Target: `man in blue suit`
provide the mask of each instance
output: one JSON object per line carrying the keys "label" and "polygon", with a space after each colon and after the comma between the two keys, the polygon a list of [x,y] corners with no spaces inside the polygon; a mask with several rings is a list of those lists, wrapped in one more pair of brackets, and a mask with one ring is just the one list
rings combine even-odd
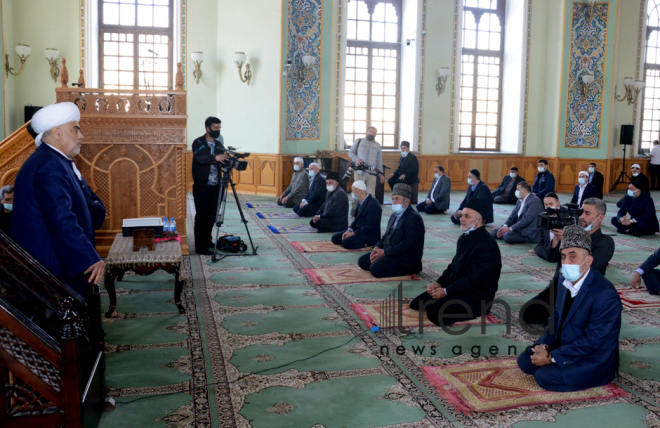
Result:
{"label": "man in blue suit", "polygon": [[380,226],[382,214],[382,209],[378,201],[367,192],[366,184],[362,181],[355,181],[352,186],[352,198],[358,200],[358,205],[356,217],[347,230],[337,233],[332,236],[331,241],[336,245],[340,245],[347,250],[359,249],[375,245],[380,238]]}
{"label": "man in blue suit", "polygon": [[608,384],[613,380],[618,368],[618,343],[621,324],[622,303],[613,284],[592,268],[591,238],[588,232],[578,225],[565,227],[561,246],[562,274],[559,279],[560,284],[557,299],[548,329],[536,342],[518,357],[518,365],[523,372],[534,375],[538,385],[549,391],[566,392],[581,390]]}
{"label": "man in blue suit", "polygon": [[483,217],[484,224],[492,223],[494,221],[493,210],[493,204],[492,195],[487,185],[480,180],[480,172],[476,169],[474,169],[469,172],[467,181],[469,185],[468,191],[466,196],[455,213],[451,218],[452,222],[457,225],[460,225],[460,218],[462,214],[462,210],[471,198],[475,197],[485,202],[485,206],[486,210]]}
{"label": "man in blue suit", "polygon": [[638,236],[645,235],[653,235],[660,230],[653,199],[647,194],[643,192],[643,184],[639,182],[635,181],[628,185],[627,195],[622,200],[622,205],[616,216],[612,218],[612,225],[616,228],[618,233]]}
{"label": "man in blue suit", "polygon": [[310,179],[309,187],[305,197],[300,204],[298,204],[293,207],[293,211],[301,217],[314,217],[325,201],[327,192],[326,183],[326,179],[320,173],[320,166],[315,162],[310,164],[308,168]]}
{"label": "man in blue suit", "polygon": [[555,192],[555,178],[552,173],[548,172],[548,161],[545,159],[539,159],[537,164],[539,173],[536,176],[532,187],[532,191],[540,200],[544,199],[546,194],[551,192]]}
{"label": "man in blue suit", "polygon": [[491,236],[496,239],[503,239],[507,244],[526,243],[534,243],[538,242],[541,235],[541,232],[537,225],[537,217],[545,211],[543,204],[537,197],[531,194],[531,187],[528,182],[522,181],[517,186],[516,194],[518,201],[514,209],[503,226],[490,232]]}
{"label": "man in blue suit", "polygon": [[598,191],[594,185],[588,183],[589,177],[589,173],[585,171],[580,171],[578,181],[578,185],[575,187],[573,196],[571,202],[572,204],[576,204],[581,207],[584,200],[597,197]]}
{"label": "man in blue suit", "polygon": [[17,176],[15,186],[17,197],[14,204],[14,217],[9,234],[48,269],[84,298],[87,293],[88,284],[98,284],[101,280],[106,266],[94,248],[94,227],[101,218],[97,211],[92,217],[88,203],[96,204],[85,182],[72,160],[80,151],[83,136],[79,128],[80,112],[74,103],[60,103],[48,106],[38,111],[32,119],[32,127],[38,134],[35,140],[38,147],[22,166]]}

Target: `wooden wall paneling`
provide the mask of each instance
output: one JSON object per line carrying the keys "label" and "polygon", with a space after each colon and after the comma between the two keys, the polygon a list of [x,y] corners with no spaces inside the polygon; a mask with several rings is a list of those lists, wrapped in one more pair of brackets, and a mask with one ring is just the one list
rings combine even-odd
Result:
{"label": "wooden wall paneling", "polygon": [[257,186],[256,193],[260,195],[267,195],[278,196],[277,192],[278,188],[277,182],[278,160],[278,155],[259,155],[259,165],[257,173]]}
{"label": "wooden wall paneling", "polygon": [[507,167],[506,166],[506,159],[498,158],[493,159],[488,159],[487,163],[488,167],[487,176],[482,173],[482,177],[488,184],[493,183],[500,183],[502,179],[504,171]]}
{"label": "wooden wall paneling", "polygon": [[293,155],[281,155],[282,174],[281,179],[281,190],[277,196],[283,193],[286,188],[290,185],[292,177],[294,172],[293,167],[293,163],[295,156]]}
{"label": "wooden wall paneling", "polygon": [[445,168],[447,173],[451,181],[452,185],[452,190],[457,190],[466,189],[467,187],[466,178],[467,180],[467,174],[469,171],[466,159],[462,158],[455,158],[449,157],[446,163],[449,165],[448,170],[446,166]]}
{"label": "wooden wall paneling", "polygon": [[192,168],[193,152],[190,150],[186,150],[185,155],[185,170],[186,184],[186,188],[187,192],[192,192],[193,182],[192,172]]}

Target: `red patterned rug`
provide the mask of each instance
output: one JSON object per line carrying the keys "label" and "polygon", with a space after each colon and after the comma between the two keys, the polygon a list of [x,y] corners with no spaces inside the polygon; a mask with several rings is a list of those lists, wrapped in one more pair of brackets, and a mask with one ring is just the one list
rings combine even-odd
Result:
{"label": "red patterned rug", "polygon": [[562,393],[547,391],[538,386],[534,376],[523,373],[518,367],[516,359],[503,359],[471,363],[433,367],[429,366],[421,367],[427,379],[450,404],[454,405],[457,411],[464,413],[502,411],[515,408],[566,402],[587,401],[608,399],[630,395],[626,391],[612,383],[604,386],[581,391]]}
{"label": "red patterned rug", "polygon": [[416,275],[411,275],[386,278],[376,278],[368,271],[364,271],[357,267],[346,267],[342,268],[305,269],[303,271],[313,280],[316,285],[333,284],[342,284],[359,283],[372,282],[395,281],[403,281],[416,280],[421,279]]}
{"label": "red patterned rug", "polygon": [[310,241],[306,242],[291,242],[291,245],[295,248],[301,253],[329,252],[366,252],[371,251],[373,247],[366,247],[362,249],[354,250],[348,250],[338,245],[333,244],[331,241]]}
{"label": "red patterned rug", "polygon": [[637,309],[660,308],[660,295],[651,295],[645,287],[640,289],[626,288],[617,289],[623,306],[628,309]]}
{"label": "red patterned rug", "polygon": [[[386,310],[382,309],[380,301],[375,303],[359,304],[352,304],[350,305],[353,310],[368,328],[378,325],[398,325],[398,307]],[[419,311],[410,309],[408,305],[404,303],[402,314],[402,328],[414,328],[419,326]],[[486,324],[500,324],[503,322],[493,315],[489,314],[486,317]],[[482,322],[480,317],[473,320],[452,324],[455,325],[478,325]],[[429,320],[424,313],[424,328],[437,326]]]}

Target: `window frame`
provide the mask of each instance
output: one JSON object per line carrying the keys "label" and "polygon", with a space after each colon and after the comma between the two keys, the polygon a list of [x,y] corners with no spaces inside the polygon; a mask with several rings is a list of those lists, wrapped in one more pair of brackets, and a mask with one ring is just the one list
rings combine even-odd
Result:
{"label": "window frame", "polygon": [[[140,74],[139,61],[140,63],[139,48],[140,44],[139,39],[139,35],[151,35],[168,36],[168,84],[167,91],[173,90],[174,71],[173,60],[174,51],[173,44],[175,15],[174,14],[175,0],[168,0],[169,15],[168,13],[169,25],[167,28],[161,27],[146,27],[137,25],[137,0],[135,3],[136,11],[135,15],[136,21],[136,25],[132,26],[118,25],[110,25],[104,24],[103,17],[103,6],[106,0],[97,0],[98,16],[99,80],[99,88],[105,88],[104,75],[104,33],[124,33],[133,35],[133,90],[147,90],[145,89],[140,89]],[[120,91],[123,89],[116,89]]]}
{"label": "window frame", "polygon": [[[643,47],[644,51],[643,78],[645,85],[642,98],[641,105],[639,140],[639,144],[637,150],[638,154],[642,154],[644,149],[643,145],[644,143],[643,136],[645,131],[644,128],[644,122],[646,114],[651,113],[655,110],[660,110],[660,106],[658,109],[651,109],[648,113],[645,107],[646,97],[646,88],[647,72],[650,70],[658,71],[659,75],[656,79],[660,79],[660,61],[653,63],[647,62],[649,41],[651,35],[654,31],[658,34],[658,38],[660,41],[660,26],[656,27],[649,26],[650,14],[656,11],[660,19],[660,3],[653,2],[654,7],[651,11],[647,12],[645,21],[646,31],[645,43]],[[656,139],[660,139],[660,130],[651,132],[655,132],[655,138],[652,135],[652,139],[648,148],[649,152],[653,147],[653,140]],[[653,0],[647,0],[646,5],[647,11]],[[660,46],[656,48],[658,54],[660,54]],[[660,97],[654,98],[660,101]],[[651,121],[653,121],[651,116]]]}

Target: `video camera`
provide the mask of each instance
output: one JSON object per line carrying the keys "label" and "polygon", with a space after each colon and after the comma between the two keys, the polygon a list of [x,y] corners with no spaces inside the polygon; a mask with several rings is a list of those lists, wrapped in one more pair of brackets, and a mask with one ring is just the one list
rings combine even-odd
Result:
{"label": "video camera", "polygon": [[583,209],[577,204],[569,204],[560,205],[560,208],[546,208],[544,214],[540,214],[537,219],[537,226],[541,229],[547,230],[558,229],[562,229],[569,225],[579,224],[579,218],[583,212]]}
{"label": "video camera", "polygon": [[382,173],[374,167],[363,163],[363,164],[359,165],[355,162],[351,162],[349,167],[342,179],[344,181],[345,181],[349,180],[354,172],[362,170],[363,171],[374,171],[378,173]]}
{"label": "video camera", "polygon": [[223,168],[227,170],[234,169],[238,171],[243,171],[247,169],[248,163],[247,161],[241,160],[250,156],[250,153],[240,153],[236,152],[236,148],[229,146],[225,149],[225,153],[230,157],[223,164]]}

